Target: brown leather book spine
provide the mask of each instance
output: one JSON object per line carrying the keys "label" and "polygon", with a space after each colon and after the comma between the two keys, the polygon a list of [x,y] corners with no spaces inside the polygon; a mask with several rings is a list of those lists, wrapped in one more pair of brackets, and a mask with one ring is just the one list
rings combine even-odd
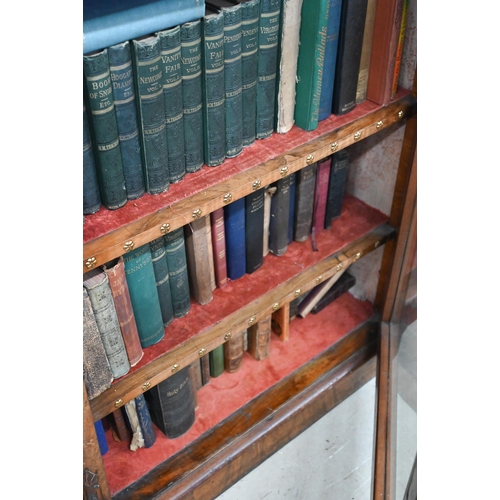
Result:
{"label": "brown leather book spine", "polygon": [[390,102],[393,77],[396,61],[398,41],[401,25],[403,9],[403,0],[377,0],[373,33],[372,48],[367,89],[367,99],[381,105],[386,105]]}
{"label": "brown leather book spine", "polygon": [[189,283],[192,298],[202,305],[209,303],[213,299],[210,272],[209,253],[206,232],[206,216],[193,221],[184,227],[185,241]]}
{"label": "brown leather book spine", "polygon": [[204,354],[200,359],[200,368],[201,382],[203,386],[208,384],[210,381],[210,371],[209,354]]}
{"label": "brown leather book spine", "polygon": [[268,358],[270,353],[271,323],[271,315],[257,322],[257,324],[250,326],[248,330],[248,353],[257,360],[262,360]]}
{"label": "brown leather book spine", "polygon": [[219,208],[210,214],[211,232],[214,266],[215,281],[218,288],[223,288],[227,283],[226,245],[225,240],[224,217],[224,212],[223,208]]}
{"label": "brown leather book spine", "polygon": [[128,442],[132,439],[132,435],[127,425],[123,415],[122,409],[118,408],[117,410],[113,411],[112,415],[113,421],[113,427],[114,433],[119,441]]}
{"label": "brown leather book spine", "polygon": [[317,251],[316,237],[320,232],[324,230],[324,226],[327,202],[329,180],[331,167],[331,157],[327,157],[317,163],[317,172],[315,189],[314,194],[314,203],[312,219],[312,237],[313,249]]}
{"label": "brown leather book spine", "polygon": [[198,409],[199,406],[197,390],[200,388],[199,385],[201,381],[201,376],[200,365],[199,361],[195,361],[189,365],[189,374],[190,374],[193,397],[194,410]]}
{"label": "brown leather book spine", "polygon": [[104,266],[104,270],[108,277],[112,295],[122,334],[124,341],[127,354],[131,366],[135,366],[142,358],[144,353],[141,345],[132,306],[124,269],[124,262],[121,256],[117,261],[109,266]]}
{"label": "brown leather book spine", "polygon": [[224,367],[227,372],[232,373],[236,371],[241,367],[243,359],[243,332],[240,332],[228,340],[224,345]]}

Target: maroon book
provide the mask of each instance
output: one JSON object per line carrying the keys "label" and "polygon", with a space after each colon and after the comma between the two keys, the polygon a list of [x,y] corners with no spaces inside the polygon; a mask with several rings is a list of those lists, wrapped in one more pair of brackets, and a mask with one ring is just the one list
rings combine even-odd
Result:
{"label": "maroon book", "polygon": [[314,195],[314,201],[312,221],[312,239],[313,249],[317,252],[316,237],[318,233],[324,230],[324,226],[327,203],[329,181],[331,166],[331,156],[317,162],[317,171]]}
{"label": "maroon book", "polygon": [[144,353],[141,345],[132,306],[124,269],[124,262],[122,256],[118,260],[110,262],[108,266],[103,266],[104,270],[108,277],[116,311],[130,366],[136,365],[142,358]]}
{"label": "maroon book", "polygon": [[216,284],[218,288],[223,288],[227,283],[226,245],[225,241],[224,212],[223,208],[220,208],[212,212],[210,216],[214,264],[214,268]]}

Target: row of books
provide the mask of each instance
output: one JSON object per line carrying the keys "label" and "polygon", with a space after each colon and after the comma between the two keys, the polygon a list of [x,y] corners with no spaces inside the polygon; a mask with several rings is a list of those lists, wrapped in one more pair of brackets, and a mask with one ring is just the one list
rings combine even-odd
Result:
{"label": "row of books", "polygon": [[203,306],[211,301],[216,287],[223,288],[229,280],[236,280],[259,269],[268,253],[280,256],[285,253],[291,241],[305,242],[310,236],[314,250],[318,233],[331,227],[333,219],[341,215],[349,152],[342,150],[328,157],[230,204],[129,252],[123,256],[84,274],[84,352],[94,353],[85,357],[85,373],[89,399],[93,399],[111,385],[112,380],[123,376],[142,359],[144,349],[159,342],[165,336],[165,329],[176,319],[189,313],[192,298]]}
{"label": "row of books", "polygon": [[[115,441],[127,442],[131,451],[135,451],[139,448],[150,448],[156,441],[156,428],[169,438],[176,438],[188,431],[195,421],[198,404],[197,391],[224,372],[233,373],[240,369],[246,352],[257,361],[267,359],[270,354],[271,331],[275,330],[271,314],[233,337],[228,341],[181,370],[148,391],[125,404],[123,408],[116,409],[107,417],[94,423],[101,453],[103,455],[109,450],[105,432],[111,428],[111,435]],[[307,309],[314,313],[319,312],[354,285],[356,279],[346,272],[321,298],[317,297],[321,285],[295,299],[290,305],[290,321],[299,316],[305,317],[305,304],[314,305]]]}
{"label": "row of books", "polygon": [[83,137],[84,191],[83,202],[85,215],[96,212],[102,204],[111,211],[146,193],[155,194],[167,191],[171,183],[180,182],[186,174],[198,171],[204,166],[219,166],[226,158],[235,157],[258,139],[266,139],[275,131],[282,133],[289,131],[294,123],[306,130],[313,130],[322,119],[334,114],[346,114],[367,96],[358,90],[361,58],[368,0],[343,1],[315,0],[311,2],[270,0],[212,0],[207,3],[203,17],[141,37],[119,43],[83,56],[84,80]]}

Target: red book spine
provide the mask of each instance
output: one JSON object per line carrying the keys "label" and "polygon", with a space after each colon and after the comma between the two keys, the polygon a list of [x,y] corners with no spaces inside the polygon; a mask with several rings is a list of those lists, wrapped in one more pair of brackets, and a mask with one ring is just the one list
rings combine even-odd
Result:
{"label": "red book spine", "polygon": [[326,211],[328,191],[329,181],[331,166],[331,156],[319,161],[318,160],[314,199],[313,215],[312,222],[312,239],[313,249],[317,252],[316,237],[324,228],[324,224]]}
{"label": "red book spine", "polygon": [[225,240],[224,215],[224,211],[223,208],[220,208],[211,213],[210,217],[214,264],[215,277],[217,288],[223,288],[227,283],[226,245]]}
{"label": "red book spine", "polygon": [[108,277],[118,319],[128,358],[131,366],[135,365],[141,360],[144,353],[141,346],[139,336],[133,311],[124,269],[124,262],[121,256],[116,263],[108,269],[105,265],[104,269]]}

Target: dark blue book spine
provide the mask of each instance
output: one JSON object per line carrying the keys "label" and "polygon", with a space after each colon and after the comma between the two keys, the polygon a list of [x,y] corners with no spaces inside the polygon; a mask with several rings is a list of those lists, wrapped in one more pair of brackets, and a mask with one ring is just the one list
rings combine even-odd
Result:
{"label": "dark blue book spine", "polygon": [[151,447],[156,441],[156,434],[152,422],[149,410],[144,395],[141,394],[135,398],[137,415],[142,432],[144,440],[144,447],[147,448]]}
{"label": "dark blue book spine", "polygon": [[105,432],[103,427],[102,420],[98,420],[98,421],[94,423],[94,425],[96,432],[98,442],[101,454],[102,455],[106,454],[108,451],[108,446],[107,441],[105,436]]}
{"label": "dark blue book spine", "polygon": [[288,244],[290,244],[293,240],[294,225],[295,211],[295,201],[296,183],[295,185],[296,174],[294,173],[290,175],[290,206],[289,211],[288,234]]}
{"label": "dark blue book spine", "polygon": [[349,153],[345,150],[342,150],[332,156],[332,163],[329,181],[327,202],[324,227],[326,229],[331,229],[332,221],[340,216],[342,211],[342,206],[347,175],[349,157]]}
{"label": "dark blue book spine", "polygon": [[86,108],[84,103],[83,110],[83,214],[86,215],[94,213],[99,210],[101,203],[98,181],[94,158]]}
{"label": "dark blue book spine", "polygon": [[341,12],[342,4],[342,0],[330,0],[326,45],[325,51],[319,110],[318,121],[328,118],[332,113],[332,108],[334,85],[336,61],[337,57]]}
{"label": "dark blue book spine", "polygon": [[245,230],[246,252],[246,273],[250,274],[257,270],[263,263],[263,241],[264,219],[264,187],[245,197]]}
{"label": "dark blue book spine", "polygon": [[288,233],[290,198],[290,176],[289,175],[273,184],[277,189],[271,200],[270,228],[269,233],[269,251],[278,256],[282,255],[286,252],[288,244]]}
{"label": "dark blue book spine", "polygon": [[245,198],[242,198],[224,207],[225,225],[226,247],[227,274],[229,279],[234,280],[243,276],[246,272],[246,255],[245,232]]}

